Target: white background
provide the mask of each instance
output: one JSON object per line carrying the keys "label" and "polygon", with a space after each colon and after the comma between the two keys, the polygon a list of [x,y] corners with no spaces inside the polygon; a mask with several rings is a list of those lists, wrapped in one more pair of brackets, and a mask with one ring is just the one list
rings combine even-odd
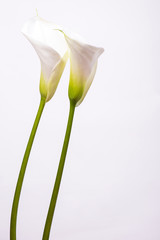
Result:
{"label": "white background", "polygon": [[[99,59],[99,63],[95,79],[83,103],[76,109],[72,132],[59,196],[51,232],[50,239],[59,240],[160,240],[160,92],[160,0],[154,0],[62,0],[43,1],[5,0],[0,7],[0,122],[0,240],[9,240],[9,227],[11,207],[17,178],[24,152],[40,100],[39,89],[40,64],[37,56],[31,45],[20,32],[23,22],[36,15],[36,7],[40,16],[57,24],[63,25],[83,36],[92,45],[104,47],[105,51]],[[69,77],[69,65],[68,63],[55,95],[51,101],[47,103],[41,120],[31,153],[20,200],[17,231],[17,240],[40,240],[41,238],[60,155],[66,126],[69,108],[69,103],[67,94]]]}

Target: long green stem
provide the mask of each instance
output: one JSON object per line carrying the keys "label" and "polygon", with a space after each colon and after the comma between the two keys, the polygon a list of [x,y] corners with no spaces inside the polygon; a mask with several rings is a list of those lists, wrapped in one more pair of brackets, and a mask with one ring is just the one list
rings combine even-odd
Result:
{"label": "long green stem", "polygon": [[66,155],[68,147],[72,125],[75,108],[75,103],[71,102],[70,102],[70,110],[69,114],[67,127],[64,141],[61,155],[58,169],[56,178],[52,195],[49,208],[47,217],[43,234],[43,240],[48,240],[49,238],[52,221],[55,209],[57,199],[59,190],[64,167]]}
{"label": "long green stem", "polygon": [[45,105],[45,98],[41,98],[40,104],[39,107],[35,120],[31,133],[29,139],[26,149],[23,159],[17,182],[12,207],[11,217],[10,224],[10,240],[16,240],[16,231],[17,215],[19,202],[22,186],[26,169],[28,161],[28,160],[32,146],[36,132],[41,116]]}

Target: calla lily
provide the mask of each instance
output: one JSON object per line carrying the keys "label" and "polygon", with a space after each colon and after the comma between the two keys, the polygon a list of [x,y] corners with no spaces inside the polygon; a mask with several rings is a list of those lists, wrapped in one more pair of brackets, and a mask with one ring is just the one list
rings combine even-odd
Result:
{"label": "calla lily", "polygon": [[70,62],[70,72],[69,93],[69,98],[76,103],[77,107],[83,100],[86,95],[89,88],[90,87],[96,72],[98,57],[103,53],[104,49],[102,48],[98,48],[87,44],[82,40],[78,40],[71,38],[64,33],[65,38],[69,48]]}
{"label": "calla lily", "polygon": [[59,165],[54,186],[53,190],[46,220],[43,235],[43,240],[49,240],[50,231],[51,227],[58,195],[64,167],[70,137],[72,126],[75,109],[75,107],[79,105],[83,100],[92,82],[96,72],[98,57],[104,52],[103,48],[98,48],[87,44],[82,40],[76,40],[73,34],[67,34],[61,29],[56,29],[63,33],[69,48],[70,64],[70,74],[69,91],[70,107],[66,132],[62,149]]}
{"label": "calla lily", "polygon": [[40,90],[41,96],[45,98],[46,102],[50,100],[54,94],[62,74],[67,61],[68,57],[67,45],[62,34],[58,31],[53,29],[60,28],[52,23],[44,20],[38,16],[36,16],[25,23],[22,29],[22,32],[32,45],[37,53],[40,59],[41,65]]}

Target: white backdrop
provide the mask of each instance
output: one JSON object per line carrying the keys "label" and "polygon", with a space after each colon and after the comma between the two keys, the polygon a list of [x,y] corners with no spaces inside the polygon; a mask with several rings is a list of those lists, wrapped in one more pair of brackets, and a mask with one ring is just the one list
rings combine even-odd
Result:
{"label": "white backdrop", "polygon": [[[76,109],[72,132],[60,191],[52,228],[50,239],[61,240],[160,240],[160,234],[160,126],[160,19],[160,0],[154,0],[67,0],[41,1],[7,0],[0,4],[0,59],[1,65],[0,110],[1,114],[0,121],[0,240],[9,240],[9,226],[12,201],[18,174],[25,149],[40,100],[39,89],[40,64],[37,56],[29,42],[23,36],[20,31],[24,22],[36,14],[36,7],[40,16],[77,32],[94,45],[104,47],[105,51],[100,58],[96,76],[92,85],[83,103]],[[41,238],[60,155],[67,121],[69,106],[68,96],[69,64],[68,64],[53,99],[46,105],[33,146],[28,165],[20,202],[18,218],[17,240],[40,240]]]}

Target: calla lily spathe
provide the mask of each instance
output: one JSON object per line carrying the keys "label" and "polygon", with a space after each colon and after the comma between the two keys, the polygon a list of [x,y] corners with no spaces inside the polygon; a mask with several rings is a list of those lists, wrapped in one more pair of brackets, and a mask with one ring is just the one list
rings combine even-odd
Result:
{"label": "calla lily spathe", "polygon": [[40,86],[40,90],[41,96],[45,98],[46,102],[50,100],[54,94],[62,74],[68,58],[68,50],[67,45],[64,39],[64,36],[59,31],[55,30],[60,27],[50,22],[44,20],[38,16],[36,16],[25,23],[22,29],[22,32],[32,45],[40,58],[41,66]]}
{"label": "calla lily spathe", "polygon": [[[96,72],[98,57],[103,53],[104,49],[102,48],[98,48],[87,44],[82,40],[78,40],[70,37],[64,33],[65,38],[69,48],[70,64],[70,73],[69,92],[69,96],[70,100],[75,102],[77,107],[80,103],[81,103],[86,95],[88,90],[90,87]],[[75,34],[76,38],[78,37]]]}

